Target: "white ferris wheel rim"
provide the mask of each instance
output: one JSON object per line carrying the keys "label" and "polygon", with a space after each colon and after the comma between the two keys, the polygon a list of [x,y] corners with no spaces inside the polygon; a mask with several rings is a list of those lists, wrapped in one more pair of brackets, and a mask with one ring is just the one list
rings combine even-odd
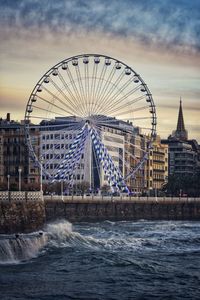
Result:
{"label": "white ferris wheel rim", "polygon": [[[92,60],[90,59],[96,60],[94,59],[104,60],[106,66],[106,61],[115,64],[115,69],[117,64],[118,64],[126,70],[130,71],[131,75],[136,77],[139,82],[139,85],[143,90],[145,96],[143,96],[136,98],[135,102],[138,102],[148,97],[148,105],[135,109],[137,110],[149,108],[151,113],[147,116],[142,119],[150,119],[151,126],[147,128],[149,131],[149,148],[151,147],[151,143],[156,134],[156,113],[154,101],[151,93],[148,87],[144,81],[139,74],[126,64],[121,61],[106,55],[98,54],[81,54],[79,55],[73,56],[63,60],[56,64],[52,67],[46,72],[42,76],[38,81],[32,91],[29,98],[28,102],[26,106],[25,117],[24,116],[25,122],[25,131],[28,145],[30,152],[36,161],[40,164],[40,160],[34,151],[34,148],[31,142],[30,135],[30,121],[33,117],[31,109],[38,108],[41,112],[44,108],[35,106],[33,101],[34,97],[38,97],[39,100],[40,98],[38,89],[44,85],[45,81],[52,80],[51,83],[53,82],[52,77],[54,76],[53,72],[59,72],[60,67],[64,69],[65,64],[68,68],[68,64],[71,63],[76,67],[76,61],[79,64],[80,61],[85,59]],[[109,118],[107,120],[98,115],[98,111],[97,109],[98,122],[98,126],[103,124],[109,125],[110,120],[109,117],[113,118],[113,115],[109,116],[101,114]],[[88,120],[93,114],[87,114],[81,116],[79,112],[79,117],[82,122],[82,124]],[[135,169],[133,173],[137,171],[138,168],[143,164],[147,157],[147,155],[144,155],[142,160],[138,164]],[[76,111],[74,106],[69,109],[69,101],[66,107],[68,107],[67,111],[70,116],[70,113]],[[117,88],[110,78],[107,78],[107,80],[104,79],[106,83],[109,82],[110,86],[114,86],[117,91]],[[65,115],[65,110],[66,106],[62,106],[64,114],[63,116],[60,112],[60,110],[57,114],[64,117]],[[83,97],[79,97],[79,102],[76,103],[76,107],[81,104]],[[91,86],[94,79],[91,73],[89,80]],[[72,98],[70,103],[72,103],[76,95],[78,99],[79,94],[77,93]],[[75,86],[78,85],[79,78],[77,74]],[[63,86],[68,83],[64,83],[62,76],[60,78]],[[115,106],[117,102],[118,108],[120,107],[120,102],[115,100]],[[56,108],[56,104],[51,102],[48,104],[52,104],[52,107]],[[110,102],[109,106],[111,113],[113,110]],[[72,87],[72,82],[68,82],[69,89],[70,91],[70,84]],[[102,78],[97,77],[99,80],[99,82],[103,82]],[[104,105],[106,104],[105,95],[103,99]],[[62,88],[59,91],[60,94],[64,93]],[[98,66],[99,63],[95,63],[93,60],[94,66]],[[116,97],[118,97],[119,92],[115,92]],[[59,98],[55,93],[55,99]],[[82,113],[84,112],[84,108],[82,105]],[[84,87],[82,85],[82,91],[84,91]],[[86,104],[86,109],[90,107]],[[41,117],[34,116],[36,119]],[[88,91],[85,87],[85,93]],[[49,113],[47,109],[45,111]],[[135,121],[138,118],[134,118]],[[98,92],[96,89],[96,94]],[[56,112],[54,116],[56,117]],[[81,89],[81,82],[80,87],[81,91]],[[45,120],[45,117],[42,119]],[[54,84],[54,86],[58,84]],[[61,110],[61,106],[59,109]],[[84,64],[87,65],[87,63]],[[131,120],[131,118],[128,119]]]}

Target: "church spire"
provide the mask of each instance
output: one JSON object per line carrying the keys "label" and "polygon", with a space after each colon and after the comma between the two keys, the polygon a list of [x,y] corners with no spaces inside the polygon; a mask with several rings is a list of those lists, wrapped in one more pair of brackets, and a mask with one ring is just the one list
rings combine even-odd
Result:
{"label": "church spire", "polygon": [[180,96],[180,101],[179,112],[178,116],[177,127],[175,131],[173,132],[172,136],[178,139],[183,140],[187,140],[188,138],[188,133],[186,129],[185,128],[183,115],[182,102],[182,100]]}
{"label": "church spire", "polygon": [[179,113],[178,118],[177,127],[176,131],[180,132],[185,131],[184,121],[182,107],[182,101],[180,96],[180,100]]}

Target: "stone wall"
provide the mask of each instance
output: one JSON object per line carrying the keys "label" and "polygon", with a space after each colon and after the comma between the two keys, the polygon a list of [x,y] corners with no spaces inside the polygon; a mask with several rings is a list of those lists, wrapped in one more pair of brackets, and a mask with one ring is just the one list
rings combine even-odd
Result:
{"label": "stone wall", "polygon": [[108,220],[114,221],[119,220],[138,220],[142,219],[151,220],[196,220],[200,221],[200,199],[190,198],[191,199],[183,198],[134,198],[124,197],[116,198],[104,197],[94,197],[86,198],[79,197],[61,198],[61,196],[49,196],[44,199],[41,193],[37,192],[20,192],[0,193],[0,234],[27,233],[42,229],[45,222],[53,221],[57,219],[66,219],[72,222],[79,222],[84,221],[88,222]]}
{"label": "stone wall", "polygon": [[83,201],[73,199],[73,201],[45,200],[46,219],[48,222],[56,219],[63,218],[73,222],[87,221],[118,220],[137,220],[141,219],[152,220],[200,220],[200,199],[196,200],[180,199],[179,201],[175,200],[169,200],[165,199],[164,201],[152,200],[144,200],[110,201],[100,201],[92,200],[94,201],[82,200]]}
{"label": "stone wall", "polygon": [[0,196],[0,233],[2,234],[23,233],[27,233],[39,230],[43,227],[45,220],[45,211],[44,204],[41,193],[33,192],[28,193],[22,192],[9,192],[11,193],[4,192],[4,195],[1,191]]}

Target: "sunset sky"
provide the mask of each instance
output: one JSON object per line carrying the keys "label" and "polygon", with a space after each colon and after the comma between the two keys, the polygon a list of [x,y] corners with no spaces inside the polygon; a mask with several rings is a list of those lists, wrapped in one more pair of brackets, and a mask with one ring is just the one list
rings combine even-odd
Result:
{"label": "sunset sky", "polygon": [[47,70],[58,62],[73,55],[88,53],[97,53],[111,56],[124,62],[140,74],[147,84],[152,93],[157,108],[158,124],[158,133],[163,137],[167,137],[176,126],[180,96],[182,96],[185,125],[189,133],[189,138],[196,138],[200,143],[200,0],[194,0],[73,0],[0,0],[0,117],[4,118],[7,112],[11,112],[11,117],[18,120],[23,119],[26,104],[32,90],[36,83]]}

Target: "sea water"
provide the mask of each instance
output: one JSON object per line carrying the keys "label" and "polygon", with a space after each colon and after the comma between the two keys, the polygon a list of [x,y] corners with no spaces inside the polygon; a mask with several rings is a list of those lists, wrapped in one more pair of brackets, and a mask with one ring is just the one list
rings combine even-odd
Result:
{"label": "sea water", "polygon": [[161,221],[149,222],[145,221],[131,222],[111,222],[71,224],[62,220],[55,223],[48,224],[42,234],[37,232],[29,235],[11,236],[0,236],[0,299],[5,300],[20,299],[24,300],[31,299],[44,300],[59,299],[111,300],[144,299],[200,299],[200,222]]}

